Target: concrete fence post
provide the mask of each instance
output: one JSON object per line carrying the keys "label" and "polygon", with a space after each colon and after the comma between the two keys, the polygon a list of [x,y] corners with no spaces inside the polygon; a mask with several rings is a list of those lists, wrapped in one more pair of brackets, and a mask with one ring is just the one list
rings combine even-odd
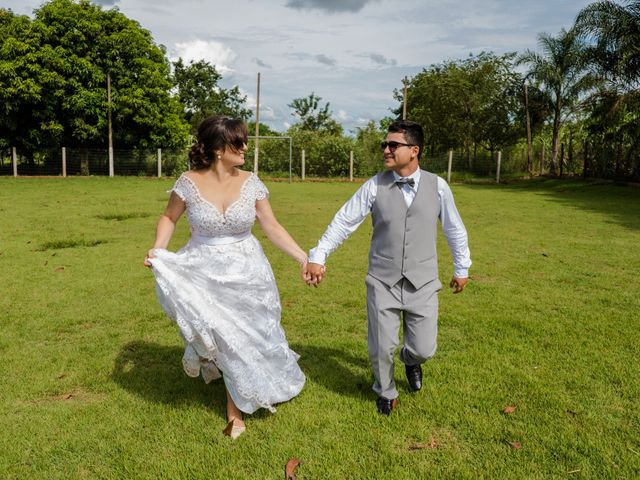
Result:
{"label": "concrete fence post", "polygon": [[12,154],[13,172],[13,176],[16,177],[18,176],[17,169],[17,154],[16,147],[12,147]]}
{"label": "concrete fence post", "polygon": [[350,151],[350,155],[349,174],[349,181],[352,182],[353,182],[353,170],[354,162],[353,151]]}

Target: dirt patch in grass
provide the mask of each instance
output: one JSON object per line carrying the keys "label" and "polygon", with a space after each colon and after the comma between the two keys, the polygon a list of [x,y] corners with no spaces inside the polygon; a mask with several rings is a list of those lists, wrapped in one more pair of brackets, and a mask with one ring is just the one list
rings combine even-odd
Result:
{"label": "dirt patch in grass", "polygon": [[75,248],[80,247],[94,247],[101,244],[107,243],[107,241],[98,239],[99,240],[73,239],[67,239],[63,240],[56,240],[43,243],[37,251],[43,251],[55,249]]}
{"label": "dirt patch in grass", "polygon": [[121,221],[134,218],[145,218],[151,216],[151,213],[141,212],[130,212],[128,213],[106,214],[102,214],[96,215],[96,217],[105,220],[112,220]]}
{"label": "dirt patch in grass", "polygon": [[75,388],[63,393],[46,395],[26,401],[19,402],[24,405],[38,405],[62,402],[63,403],[72,403],[83,404],[100,402],[106,398],[106,395],[89,392],[81,388]]}

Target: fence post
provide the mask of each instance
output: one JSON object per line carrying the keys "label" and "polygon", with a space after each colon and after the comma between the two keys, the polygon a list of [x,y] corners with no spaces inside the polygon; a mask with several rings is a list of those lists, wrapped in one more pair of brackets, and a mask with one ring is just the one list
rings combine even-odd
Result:
{"label": "fence post", "polygon": [[352,182],[353,182],[353,161],[354,163],[353,156],[353,151],[350,151],[350,156],[349,175],[349,181]]}
{"label": "fence post", "polygon": [[13,176],[16,177],[18,176],[17,169],[17,154],[16,147],[12,147],[12,154],[13,172]]}
{"label": "fence post", "polygon": [[114,158],[113,147],[110,146],[108,149],[109,167],[109,175],[110,177],[114,177]]}
{"label": "fence post", "polygon": [[66,147],[62,147],[62,173],[63,177],[66,177],[67,176],[66,153]]}
{"label": "fence post", "polygon": [[448,161],[447,179],[447,183],[450,183],[452,167],[452,165],[453,149],[449,150]]}
{"label": "fence post", "polygon": [[290,136],[289,139],[289,183],[292,183],[292,140]]}
{"label": "fence post", "polygon": [[500,151],[498,151],[497,163],[496,176],[496,183],[498,183],[499,185],[500,179],[501,159],[502,152]]}
{"label": "fence post", "polygon": [[161,178],[162,176],[162,153],[161,148],[158,148],[157,151],[157,174],[158,178]]}
{"label": "fence post", "polygon": [[305,179],[305,151],[303,148],[302,152],[301,161],[301,180],[304,181]]}

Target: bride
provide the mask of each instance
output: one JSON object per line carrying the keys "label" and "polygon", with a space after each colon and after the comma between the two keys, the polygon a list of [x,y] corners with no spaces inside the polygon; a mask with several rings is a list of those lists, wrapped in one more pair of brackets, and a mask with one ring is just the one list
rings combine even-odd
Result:
{"label": "bride", "polygon": [[[172,189],[168,205],[157,225],[154,247],[146,255],[144,264],[151,267],[156,279],[158,300],[168,316],[176,322],[186,346],[182,362],[186,374],[194,377],[200,374],[207,383],[222,375],[227,393],[226,413],[228,424],[223,433],[236,439],[245,429],[242,412],[249,414],[262,407],[275,412],[274,404],[290,400],[301,391],[306,378],[297,364],[298,355],[290,349],[280,323],[281,305],[272,269],[258,241],[250,232],[256,218],[270,241],[300,264],[302,277],[309,284],[313,282],[306,272],[307,255],[276,219],[269,203],[267,187],[252,173],[240,170],[247,147],[247,129],[242,121],[216,115],[204,120],[199,127],[197,144],[192,147],[189,158],[192,170],[181,175]],[[166,250],[178,220],[186,210],[192,236],[187,244],[174,254]]]}

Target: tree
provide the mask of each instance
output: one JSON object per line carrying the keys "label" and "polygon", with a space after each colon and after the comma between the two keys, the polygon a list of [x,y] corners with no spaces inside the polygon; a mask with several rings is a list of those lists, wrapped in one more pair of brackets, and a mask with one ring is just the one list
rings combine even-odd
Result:
{"label": "tree", "polygon": [[369,176],[379,172],[382,168],[382,164],[383,154],[380,146],[382,141],[386,138],[386,133],[387,129],[382,126],[376,125],[375,121],[370,121],[365,127],[357,129],[356,135],[355,148],[356,170],[359,175],[365,175]]}
{"label": "tree", "polygon": [[575,29],[580,35],[595,41],[589,50],[591,63],[596,65],[604,78],[615,83],[624,90],[637,90],[640,86],[640,0],[627,1],[625,6],[611,1],[602,1],[593,3],[582,10],[576,18]]}
{"label": "tree", "polygon": [[583,9],[576,18],[575,30],[588,41],[587,58],[590,65],[603,82],[602,87],[587,101],[590,117],[587,122],[587,130],[594,146],[594,151],[602,153],[597,157],[610,159],[610,165],[600,165],[598,174],[617,176],[629,175],[637,179],[640,177],[640,47],[640,1],[634,0],[622,5],[609,1],[596,2]]}
{"label": "tree", "polygon": [[173,65],[174,69],[173,80],[178,92],[178,97],[183,107],[185,117],[191,126],[191,131],[194,135],[202,120],[214,114],[225,115],[246,120],[251,117],[251,111],[245,107],[246,97],[241,94],[237,85],[230,89],[223,89],[219,84],[223,76],[216,70],[215,66],[203,60],[195,62],[191,61],[187,66],[180,57]]}
{"label": "tree", "polygon": [[[519,104],[515,89],[521,80],[513,68],[514,54],[496,55],[490,52],[483,52],[463,60],[448,61],[441,64],[432,65],[411,79],[408,92],[407,105],[408,118],[420,122],[425,130],[425,146],[432,154],[453,148],[464,148],[469,159],[471,147],[479,144],[490,150],[514,143],[520,133],[520,126],[516,120]],[[401,93],[396,90],[396,99],[401,100]]]}
{"label": "tree", "polygon": [[43,47],[31,21],[28,16],[17,16],[8,10],[0,9],[0,112],[0,142],[5,146],[15,146],[28,157],[43,144],[48,144],[52,139],[60,135],[61,127],[55,120],[54,106],[50,100],[51,94],[59,93],[63,78],[50,68],[57,63],[49,47]]}
{"label": "tree", "polygon": [[557,173],[558,140],[561,128],[564,121],[563,115],[574,113],[581,95],[593,88],[596,83],[594,76],[586,70],[585,55],[585,46],[575,31],[566,32],[563,28],[556,37],[544,33],[539,35],[539,43],[542,50],[542,54],[528,50],[518,58],[518,64],[528,64],[529,70],[526,76],[532,79],[551,96],[553,103],[552,151],[551,165],[553,173]]}
{"label": "tree", "polygon": [[297,128],[301,130],[338,134],[342,134],[342,128],[335,120],[331,118],[330,104],[327,102],[323,108],[320,108],[321,97],[317,96],[312,92],[308,97],[298,98],[294,99],[288,106],[294,110],[293,115],[300,119]]}
{"label": "tree", "polygon": [[[54,145],[77,147],[105,146],[107,137],[107,110],[111,108],[114,127],[114,144],[119,147],[171,147],[184,145],[188,131],[178,100],[170,95],[171,86],[168,63],[163,49],[154,44],[150,33],[115,9],[104,10],[86,0],[52,0],[35,11],[35,20],[13,17],[5,11],[0,15],[3,19],[1,28],[7,32],[0,47],[0,101],[4,111],[11,111],[14,135],[23,135],[32,150]],[[107,74],[112,79],[112,105],[107,102]],[[18,93],[19,101],[15,101],[13,93]]]}
{"label": "tree", "polygon": [[533,136],[543,127],[546,120],[551,114],[553,110],[553,104],[546,92],[528,84],[527,80],[524,80],[521,87],[522,94],[520,98],[522,110],[519,116],[524,119],[526,125],[527,137],[527,170],[531,175],[533,172],[533,163],[532,152]]}

